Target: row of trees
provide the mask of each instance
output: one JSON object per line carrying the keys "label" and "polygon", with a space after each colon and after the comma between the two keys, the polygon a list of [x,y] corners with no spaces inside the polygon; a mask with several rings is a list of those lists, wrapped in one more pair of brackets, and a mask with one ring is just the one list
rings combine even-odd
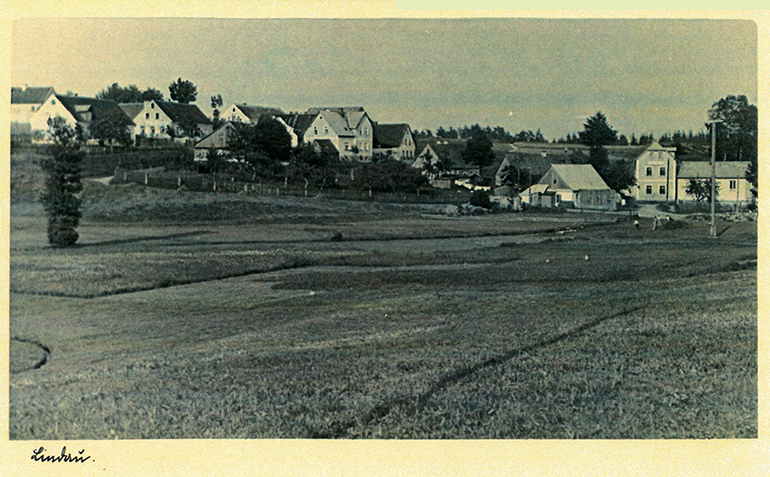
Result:
{"label": "row of trees", "polygon": [[[122,87],[117,83],[113,83],[112,85],[96,94],[97,99],[111,100],[120,103],[135,103],[153,100],[160,101],[164,101],[164,96],[162,92],[154,88],[149,87],[143,91],[139,89],[136,85],[130,85],[126,87]],[[186,104],[196,101],[197,95],[197,88],[191,81],[179,79],[168,86],[170,100]]]}
{"label": "row of trees", "polygon": [[469,139],[483,135],[491,139],[496,142],[504,143],[525,142],[547,142],[539,128],[535,133],[529,130],[523,130],[514,135],[507,131],[503,127],[497,126],[493,127],[489,126],[483,127],[477,123],[471,126],[464,126],[458,129],[451,126],[447,129],[440,127],[434,133],[431,129],[417,130],[414,133],[416,138],[433,138],[433,137],[445,139]]}

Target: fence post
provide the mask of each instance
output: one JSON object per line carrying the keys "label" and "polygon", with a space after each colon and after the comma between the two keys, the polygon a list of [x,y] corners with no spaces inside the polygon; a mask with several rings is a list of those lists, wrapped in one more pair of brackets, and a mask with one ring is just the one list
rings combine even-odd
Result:
{"label": "fence post", "polygon": [[145,173],[144,178],[144,185],[148,185],[148,173]]}

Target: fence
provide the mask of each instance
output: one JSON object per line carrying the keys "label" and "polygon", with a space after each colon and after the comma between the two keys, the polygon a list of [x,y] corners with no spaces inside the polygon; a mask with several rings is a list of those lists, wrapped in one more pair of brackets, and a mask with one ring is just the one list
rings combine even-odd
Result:
{"label": "fence", "polygon": [[130,170],[117,167],[114,172],[113,183],[133,183],[157,188],[206,192],[233,193],[267,196],[321,197],[340,200],[345,200],[425,204],[452,203],[457,204],[468,203],[471,192],[460,190],[427,189],[411,192],[382,192],[351,189],[319,188],[303,184],[243,181],[231,175],[207,175],[183,171],[169,172],[162,167],[140,170]]}

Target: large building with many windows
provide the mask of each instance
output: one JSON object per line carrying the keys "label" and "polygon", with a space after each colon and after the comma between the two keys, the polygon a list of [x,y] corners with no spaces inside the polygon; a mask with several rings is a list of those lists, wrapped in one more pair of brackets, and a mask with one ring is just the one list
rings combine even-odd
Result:
{"label": "large building with many windows", "polygon": [[677,165],[675,157],[676,147],[662,147],[656,140],[636,159],[635,168],[635,177],[638,183],[633,187],[634,196],[637,201],[664,202],[673,202],[677,200],[676,180],[677,174]]}

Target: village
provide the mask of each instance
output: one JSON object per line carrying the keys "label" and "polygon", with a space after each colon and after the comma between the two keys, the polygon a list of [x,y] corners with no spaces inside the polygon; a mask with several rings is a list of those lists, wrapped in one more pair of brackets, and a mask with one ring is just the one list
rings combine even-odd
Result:
{"label": "village", "polygon": [[[11,88],[11,131],[14,144],[44,144],[52,142],[50,125],[53,118],[62,118],[65,124],[84,131],[90,145],[120,145],[135,148],[183,147],[192,149],[193,161],[199,171],[210,171],[214,162],[246,162],[233,156],[233,143],[243,125],[255,126],[268,120],[280,124],[288,137],[293,151],[303,146],[338,163],[358,164],[393,161],[419,172],[430,188],[484,191],[490,198],[489,204],[515,210],[526,207],[615,211],[640,204],[664,204],[690,210],[709,196],[703,190],[712,173],[709,161],[709,146],[681,148],[663,145],[651,138],[647,144],[605,146],[608,163],[627,170],[632,179],[613,190],[590,162],[590,146],[579,142],[489,142],[486,162],[469,160],[466,155],[467,140],[429,136],[413,131],[408,123],[380,123],[369,117],[364,107],[312,107],[303,112],[285,112],[279,108],[235,103],[215,108],[214,117],[207,117],[196,104],[154,99],[140,102],[120,103],[112,100],[57,94],[52,87]],[[743,160],[727,160],[726,154],[715,163],[717,199],[722,206],[735,211],[756,207],[756,186],[747,175],[751,162]],[[281,161],[288,171],[290,158],[287,154]],[[378,187],[369,183],[369,193]],[[333,181],[340,182],[339,172]]]}
{"label": "village", "polygon": [[[627,19],[355,19],[41,18],[16,20],[13,31],[8,232],[9,439],[26,449],[38,440],[249,439],[257,446],[268,440],[496,440],[518,453],[508,440],[755,439],[760,433],[758,221],[758,117],[756,25],[749,21]],[[86,450],[108,474],[116,469],[93,442]],[[510,473],[517,453],[500,458]]]}

